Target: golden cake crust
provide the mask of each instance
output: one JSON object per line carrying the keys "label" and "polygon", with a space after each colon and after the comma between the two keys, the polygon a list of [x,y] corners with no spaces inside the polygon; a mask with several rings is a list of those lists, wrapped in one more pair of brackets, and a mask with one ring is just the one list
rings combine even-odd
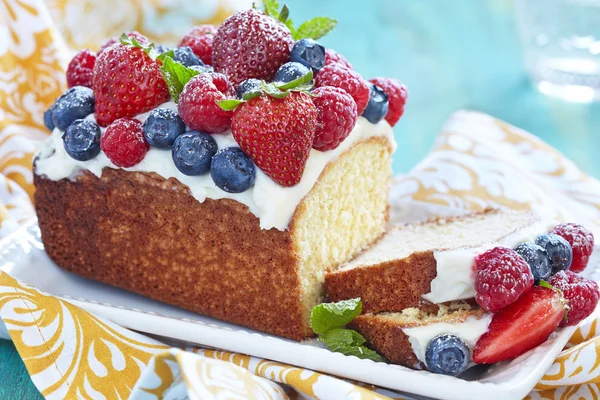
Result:
{"label": "golden cake crust", "polygon": [[[215,318],[296,340],[311,336],[303,295],[302,278],[299,273],[300,255],[293,238],[300,218],[306,218],[305,202],[312,192],[301,202],[287,231],[261,229],[257,218],[242,203],[227,199],[197,201],[190,193],[188,188],[175,179],[165,179],[155,173],[135,172],[105,168],[100,179],[86,170],[73,179],[52,180],[35,174],[35,205],[43,241],[47,254],[61,268],[91,279],[138,293],[157,300]],[[387,137],[377,137],[360,142],[324,169],[319,180],[360,145],[375,146],[388,161],[392,150]],[[350,257],[376,239],[383,232],[388,212],[381,218],[380,227]]]}

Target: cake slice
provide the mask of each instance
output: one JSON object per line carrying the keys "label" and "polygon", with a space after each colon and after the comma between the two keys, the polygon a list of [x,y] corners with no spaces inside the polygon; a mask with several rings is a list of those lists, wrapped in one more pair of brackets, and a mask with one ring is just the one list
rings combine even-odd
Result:
{"label": "cake slice", "polygon": [[428,343],[437,336],[443,334],[450,334],[461,338],[472,349],[486,331],[493,315],[474,305],[467,302],[455,302],[440,305],[437,312],[430,313],[414,308],[409,308],[397,313],[363,314],[356,317],[349,326],[359,332],[375,350],[392,363],[418,369],[426,368],[425,353]]}
{"label": "cake slice", "polygon": [[522,242],[533,241],[540,234],[547,232],[550,225],[533,212],[524,212],[488,209],[482,212],[451,218],[440,218],[423,223],[407,225],[392,229],[370,248],[351,261],[327,273],[326,286],[329,299],[335,301],[361,297],[364,313],[397,312],[414,307],[434,312],[438,309],[436,304],[475,297],[474,280],[472,265],[475,255],[495,246],[513,247]]}

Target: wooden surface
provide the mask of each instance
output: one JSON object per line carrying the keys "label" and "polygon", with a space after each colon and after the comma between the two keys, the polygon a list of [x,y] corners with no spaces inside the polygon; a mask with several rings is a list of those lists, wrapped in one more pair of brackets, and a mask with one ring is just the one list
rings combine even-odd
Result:
{"label": "wooden surface", "polygon": [[[335,48],[352,62],[355,68],[368,78],[380,75],[398,77],[409,86],[410,100],[404,117],[394,130],[399,146],[394,163],[395,172],[405,172],[426,155],[445,119],[456,109],[466,108],[484,111],[530,131],[562,151],[584,170],[596,176],[600,176],[600,163],[595,153],[600,146],[600,104],[590,105],[573,104],[544,97],[533,89],[523,68],[518,38],[514,25],[512,1],[508,0],[326,0],[287,0],[294,20],[301,21],[317,15],[335,16],[340,22],[335,31],[322,40],[322,44]],[[35,399],[40,397],[31,382],[12,344],[0,340],[0,399]]]}

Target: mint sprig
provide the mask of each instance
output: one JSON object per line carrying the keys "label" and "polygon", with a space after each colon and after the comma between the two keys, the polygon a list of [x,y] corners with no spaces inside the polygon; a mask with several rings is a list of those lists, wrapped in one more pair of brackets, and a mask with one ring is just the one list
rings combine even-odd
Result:
{"label": "mint sprig", "polygon": [[172,55],[168,52],[158,57],[162,62],[161,71],[168,88],[170,94],[175,103],[177,103],[180,95],[186,83],[193,77],[201,73],[200,71],[184,66],[184,65],[173,60]]}
{"label": "mint sprig", "polygon": [[251,91],[244,93],[241,100],[233,99],[222,100],[216,103],[224,110],[229,111],[233,110],[241,104],[252,99],[263,95],[264,94],[274,98],[282,99],[286,97],[292,92],[308,92],[313,86],[312,82],[313,74],[312,70],[309,69],[305,75],[289,82],[277,82],[267,83],[262,81],[259,87]]}
{"label": "mint sprig", "polygon": [[355,330],[342,328],[362,312],[362,304],[360,298],[358,298],[332,303],[323,303],[314,307],[311,312],[311,326],[314,332],[319,335],[318,340],[323,343],[332,351],[341,353],[345,355],[352,355],[364,359],[370,359],[377,362],[384,361],[383,357],[374,351],[364,346],[366,339]]}
{"label": "mint sprig", "polygon": [[280,11],[279,6],[279,0],[263,0],[264,10],[266,14],[285,24],[289,29],[295,41],[305,38],[318,39],[324,36],[336,27],[337,20],[327,17],[316,17],[301,24],[296,30],[291,19],[289,19],[289,8],[284,4]]}

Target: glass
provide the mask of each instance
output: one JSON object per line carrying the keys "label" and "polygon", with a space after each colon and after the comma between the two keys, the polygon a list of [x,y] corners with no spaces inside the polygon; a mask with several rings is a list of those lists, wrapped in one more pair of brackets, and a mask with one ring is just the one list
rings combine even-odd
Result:
{"label": "glass", "polygon": [[583,102],[600,101],[600,0],[516,0],[517,20],[522,40],[526,67],[535,84],[542,93],[572,101]]}

